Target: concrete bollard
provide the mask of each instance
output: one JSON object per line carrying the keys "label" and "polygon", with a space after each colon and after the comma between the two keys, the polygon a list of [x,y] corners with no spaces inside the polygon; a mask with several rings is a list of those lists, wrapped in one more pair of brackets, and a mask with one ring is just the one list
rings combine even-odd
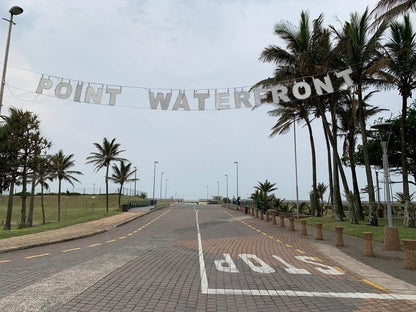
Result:
{"label": "concrete bollard", "polygon": [[272,224],[275,225],[276,223],[276,213],[274,213],[276,212],[272,213]]}
{"label": "concrete bollard", "polygon": [[295,231],[294,221],[294,217],[289,217],[289,230],[291,231]]}
{"label": "concrete bollard", "polygon": [[254,216],[254,209],[256,208],[252,207],[251,210],[251,216]]}
{"label": "concrete bollard", "polygon": [[259,209],[256,209],[255,212],[255,217],[258,218],[259,218]]}
{"label": "concrete bollard", "polygon": [[285,227],[284,219],[284,215],[280,215],[279,218],[280,216],[280,224],[279,222],[280,227]]}
{"label": "concrete bollard", "polygon": [[264,220],[264,214],[263,210],[260,210],[260,220]]}
{"label": "concrete bollard", "polygon": [[395,250],[399,250],[401,249],[399,236],[398,229],[397,227],[390,227],[386,226],[385,228],[384,226],[384,250],[388,250],[391,251]]}
{"label": "concrete bollard", "polygon": [[300,222],[302,227],[301,226],[301,231],[300,235],[307,235],[307,222],[305,220],[301,220]]}
{"label": "concrete bollard", "polygon": [[321,223],[317,223],[316,225],[316,229],[315,238],[317,240],[323,240],[323,234],[322,225]]}
{"label": "concrete bollard", "polygon": [[363,253],[365,256],[372,257],[374,256],[373,248],[372,243],[372,237],[373,233],[371,232],[363,232],[364,243],[363,248]]}
{"label": "concrete bollard", "polygon": [[270,221],[269,216],[269,210],[267,210],[266,213],[266,222],[269,222]]}
{"label": "concrete bollard", "polygon": [[336,244],[334,244],[338,247],[340,247],[344,246],[343,235],[343,226],[335,226],[336,238]]}
{"label": "concrete bollard", "polygon": [[416,240],[408,239],[403,239],[404,246],[405,252],[405,264],[404,269],[415,270],[416,268]]}

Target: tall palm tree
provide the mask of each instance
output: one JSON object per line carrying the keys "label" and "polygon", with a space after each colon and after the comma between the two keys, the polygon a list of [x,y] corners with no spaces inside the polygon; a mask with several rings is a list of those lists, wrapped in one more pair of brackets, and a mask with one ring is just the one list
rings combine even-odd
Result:
{"label": "tall palm tree", "polygon": [[401,125],[400,129],[401,135],[401,156],[403,185],[403,194],[406,199],[404,203],[404,217],[403,224],[407,227],[415,227],[415,222],[412,216],[409,198],[410,194],[409,189],[407,151],[406,125],[408,100],[412,95],[412,90],[416,89],[416,34],[413,29],[409,15],[405,15],[403,23],[396,22],[392,22],[390,27],[391,33],[389,40],[385,46],[388,54],[388,65],[380,74],[382,80],[381,83],[390,88],[395,87],[397,88],[402,98],[402,102]]}
{"label": "tall palm tree", "polygon": [[352,78],[356,86],[356,91],[358,99],[359,121],[363,148],[365,168],[368,190],[369,188],[369,224],[375,226],[379,225],[376,214],[376,206],[372,176],[368,152],[367,133],[365,119],[365,104],[363,100],[363,90],[374,82],[374,74],[385,66],[386,60],[381,53],[382,45],[381,39],[387,25],[384,21],[372,31],[368,9],[361,15],[357,13],[352,13],[349,21],[345,22],[341,31],[337,31],[333,26],[332,28],[338,40],[336,49],[342,60],[346,65],[351,67],[353,71]]}
{"label": "tall palm tree", "polygon": [[105,180],[106,188],[106,211],[108,214],[109,202],[108,187],[109,173],[109,169],[111,162],[116,161],[125,161],[127,160],[119,156],[120,153],[124,152],[124,150],[120,150],[120,144],[115,142],[115,138],[112,139],[110,143],[105,137],[101,146],[99,143],[93,143],[97,150],[97,152],[90,153],[91,156],[87,157],[87,163],[95,164],[95,171],[98,171],[105,166],[106,170]]}
{"label": "tall palm tree", "polygon": [[320,200],[320,209],[318,211],[317,215],[320,216],[323,212],[324,205],[324,201],[323,197],[325,193],[328,188],[328,185],[326,185],[323,183],[318,183],[317,189],[319,198]]}
{"label": "tall palm tree", "polygon": [[58,214],[57,221],[60,222],[61,202],[61,188],[62,180],[66,181],[73,185],[73,181],[79,182],[79,180],[72,175],[82,175],[82,173],[78,171],[68,170],[76,164],[73,159],[73,154],[68,155],[64,155],[61,149],[59,152],[51,156],[51,162],[53,171],[52,176],[53,179],[58,179]]}
{"label": "tall palm tree", "polygon": [[48,181],[52,181],[53,179],[53,170],[51,169],[52,165],[51,160],[51,156],[48,155],[40,158],[39,161],[36,178],[37,178],[36,183],[38,185],[40,185],[41,189],[41,208],[42,220],[42,224],[45,224],[46,222],[44,203],[44,190],[50,189],[49,188],[49,186]]}
{"label": "tall palm tree", "polygon": [[122,190],[124,183],[128,182],[137,181],[138,179],[133,178],[134,173],[135,175],[135,170],[131,170],[131,165],[133,164],[129,163],[125,164],[125,162],[121,161],[119,166],[116,165],[118,164],[113,164],[112,169],[113,169],[113,173],[111,177],[109,179],[115,183],[120,185],[119,190],[118,199],[118,203],[119,207],[121,203],[121,198]]}
{"label": "tall palm tree", "polygon": [[391,20],[395,17],[408,11],[416,11],[416,0],[380,0],[377,4],[375,8],[370,14],[375,15],[377,22],[384,20]]}

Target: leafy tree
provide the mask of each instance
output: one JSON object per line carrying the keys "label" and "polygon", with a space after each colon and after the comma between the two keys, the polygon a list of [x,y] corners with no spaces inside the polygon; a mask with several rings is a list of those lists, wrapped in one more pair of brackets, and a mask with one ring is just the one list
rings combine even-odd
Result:
{"label": "leafy tree", "polygon": [[121,161],[119,166],[116,165],[118,164],[113,164],[112,169],[113,169],[113,173],[111,177],[109,179],[113,181],[115,183],[120,185],[119,189],[118,200],[118,204],[120,207],[121,201],[121,196],[124,183],[133,181],[137,181],[138,179],[133,178],[134,174],[135,174],[135,170],[131,170],[131,165],[133,164],[129,163],[125,164],[125,162]]}
{"label": "leafy tree", "polygon": [[74,154],[67,155],[63,154],[62,149],[57,153],[51,156],[51,162],[53,171],[52,176],[53,179],[58,179],[58,214],[57,221],[60,222],[61,202],[61,188],[62,180],[66,181],[73,185],[73,181],[79,182],[79,180],[73,176],[76,175],[82,175],[82,173],[78,171],[68,170],[76,165],[73,159]]}
{"label": "leafy tree", "polygon": [[274,195],[269,193],[274,191],[278,189],[275,187],[275,183],[272,183],[266,179],[264,183],[258,182],[258,186],[255,186],[255,191],[251,196],[252,199],[256,201],[257,205],[257,207],[263,209],[264,211],[271,208],[275,199]]}
{"label": "leafy tree", "polygon": [[119,156],[120,153],[124,152],[124,150],[120,150],[120,144],[115,142],[115,138],[112,139],[110,143],[105,137],[101,146],[99,143],[93,143],[97,150],[97,152],[91,152],[91,156],[87,157],[87,163],[95,164],[95,171],[98,171],[105,166],[106,170],[105,180],[106,188],[106,212],[108,212],[109,205],[108,188],[109,173],[109,169],[111,162],[116,161],[125,161],[127,160]]}

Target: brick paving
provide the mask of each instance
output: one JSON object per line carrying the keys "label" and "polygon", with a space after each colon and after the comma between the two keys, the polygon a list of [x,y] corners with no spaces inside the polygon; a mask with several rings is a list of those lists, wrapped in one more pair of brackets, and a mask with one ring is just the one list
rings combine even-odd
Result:
{"label": "brick paving", "polygon": [[[306,293],[363,293],[385,295],[391,290],[381,290],[361,281],[364,277],[354,272],[347,263],[340,263],[330,257],[315,245],[312,235],[300,236],[298,231],[294,232],[252,217],[248,217],[240,212],[215,206],[198,206],[199,233],[196,228],[195,213],[192,206],[185,205],[151,215],[146,216],[145,220],[138,219],[126,225],[130,230],[136,227],[144,228],[143,221],[157,219],[146,223],[147,227],[137,234],[137,238],[116,243],[111,252],[118,254],[129,251],[129,260],[75,295],[57,308],[43,309],[47,311],[161,311],[392,311],[414,311],[416,301],[314,297],[308,297]],[[206,274],[207,286],[205,290],[201,281],[201,268],[198,239],[200,233]],[[216,262],[225,260],[228,254],[238,272],[228,273],[229,266],[223,265],[224,272],[218,270]],[[307,270],[310,274],[290,274],[286,269],[289,264],[299,269]],[[274,272],[255,272],[264,266],[251,257],[255,256],[265,262]],[[378,264],[387,274],[390,269],[391,259],[382,258],[384,262]],[[312,262],[306,263],[295,257],[314,257]],[[325,243],[332,244],[329,233],[324,232]],[[89,257],[100,257],[104,254],[109,255],[109,250]],[[273,295],[274,292],[283,290],[288,294]],[[336,275],[328,275],[328,270],[344,274]],[[73,255],[68,261],[76,261],[77,256]],[[305,295],[293,295],[297,291],[302,291]],[[396,276],[401,274],[398,269],[394,268]],[[354,248],[348,241],[348,248]],[[254,268],[249,266],[250,258]],[[240,291],[251,289],[250,293]],[[111,237],[111,229],[107,235]]]}

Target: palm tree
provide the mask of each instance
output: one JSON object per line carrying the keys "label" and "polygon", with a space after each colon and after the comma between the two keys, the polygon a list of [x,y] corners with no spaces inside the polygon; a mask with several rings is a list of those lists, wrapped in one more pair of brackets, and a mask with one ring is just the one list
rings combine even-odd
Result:
{"label": "palm tree", "polygon": [[105,137],[101,146],[99,143],[94,143],[94,145],[98,151],[90,153],[92,155],[87,158],[87,163],[95,164],[95,171],[99,171],[101,168],[106,167],[105,183],[106,185],[106,211],[108,214],[109,202],[108,189],[109,169],[111,162],[116,161],[126,161],[126,159],[119,157],[120,152],[121,153],[125,151],[120,149],[120,144],[115,142],[115,138],[112,139],[110,143]]}
{"label": "palm tree", "polygon": [[121,198],[122,190],[124,183],[139,180],[131,177],[135,174],[135,170],[131,171],[131,165],[133,164],[129,163],[125,164],[125,162],[121,161],[119,166],[116,165],[118,164],[113,164],[112,169],[113,169],[113,173],[111,177],[109,179],[116,183],[120,185],[119,190],[118,199],[118,203],[119,207],[121,203]]}
{"label": "palm tree", "polygon": [[[403,193],[404,197],[409,198],[409,187],[408,172],[406,126],[408,100],[412,95],[412,90],[416,88],[416,34],[413,30],[409,15],[405,15],[403,23],[396,22],[392,22],[390,27],[391,35],[389,40],[386,45],[386,49],[389,61],[386,69],[380,72],[382,83],[389,88],[396,87],[402,98],[402,104],[401,125],[400,129],[401,135],[401,155],[403,186]],[[415,223],[411,212],[410,201],[407,199],[404,203],[404,217],[403,224],[407,227],[414,227]]]}
{"label": "palm tree", "polygon": [[375,9],[370,13],[376,17],[376,22],[379,22],[383,20],[387,20],[388,21],[401,14],[405,13],[410,10],[412,11],[416,11],[416,0],[380,0],[377,4]]}
{"label": "palm tree", "polygon": [[258,182],[258,186],[255,186],[255,193],[252,194],[251,198],[255,200],[256,201],[258,206],[264,210],[265,210],[269,209],[274,199],[274,195],[270,195],[269,193],[274,191],[278,189],[274,186],[277,184],[271,182],[266,179],[264,183]]}
{"label": "palm tree", "polygon": [[52,167],[51,160],[51,156],[40,157],[39,161],[36,178],[37,178],[36,183],[38,185],[40,185],[41,189],[41,208],[42,220],[42,224],[45,224],[46,222],[44,203],[44,190],[50,189],[49,188],[49,186],[48,181],[52,181],[53,179],[53,170],[50,168]]}
{"label": "palm tree", "polygon": [[382,69],[386,65],[386,60],[380,52],[382,47],[381,39],[383,33],[387,27],[384,21],[372,31],[368,9],[361,15],[355,13],[351,14],[350,21],[344,23],[342,31],[337,31],[333,26],[332,28],[338,40],[336,49],[345,65],[351,67],[353,71],[352,78],[356,86],[356,91],[358,99],[359,121],[364,155],[364,159],[367,182],[369,193],[369,224],[375,226],[379,225],[376,214],[376,206],[372,176],[368,152],[367,133],[365,119],[365,104],[363,100],[363,90],[374,82],[374,73]]}
{"label": "palm tree", "polygon": [[318,216],[322,216],[321,215],[323,211],[324,205],[324,201],[323,197],[325,193],[328,188],[328,185],[326,185],[323,183],[318,183],[317,189],[319,198],[320,200],[320,204],[321,208],[319,212],[318,210]]}
{"label": "palm tree", "polygon": [[73,181],[79,182],[79,180],[72,175],[82,175],[82,173],[78,171],[68,170],[76,164],[73,159],[73,154],[68,155],[64,155],[62,149],[57,153],[51,156],[51,161],[53,173],[52,176],[53,179],[58,179],[59,184],[58,185],[58,214],[57,221],[60,222],[61,200],[61,186],[62,180],[66,181],[73,185]]}

